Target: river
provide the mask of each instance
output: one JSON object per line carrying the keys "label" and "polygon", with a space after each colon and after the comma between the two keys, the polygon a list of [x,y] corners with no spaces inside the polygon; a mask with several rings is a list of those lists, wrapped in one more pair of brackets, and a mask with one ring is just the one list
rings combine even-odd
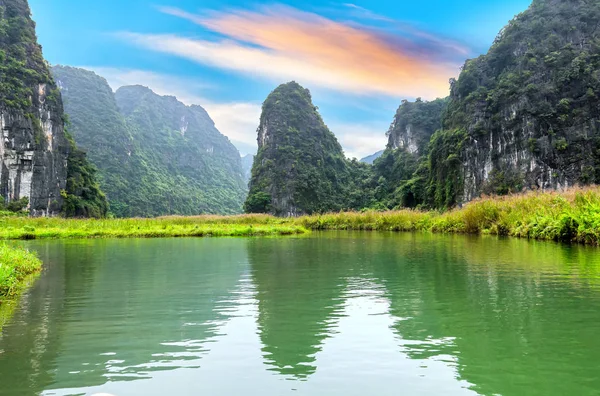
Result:
{"label": "river", "polygon": [[20,302],[17,311],[0,336],[0,395],[91,395],[102,392],[118,396],[206,395],[297,396],[430,395],[600,395],[600,254],[596,248],[502,238],[388,233],[326,232],[305,237],[255,238],[44,241],[25,242],[27,247],[38,252],[46,267],[42,275]]}

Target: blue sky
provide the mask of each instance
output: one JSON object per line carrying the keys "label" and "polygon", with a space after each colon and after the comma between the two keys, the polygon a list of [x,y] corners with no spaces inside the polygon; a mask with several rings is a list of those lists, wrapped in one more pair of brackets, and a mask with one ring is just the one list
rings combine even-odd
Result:
{"label": "blue sky", "polygon": [[105,0],[100,2],[68,0],[29,0],[44,54],[50,63],[84,67],[95,71],[107,79],[114,89],[122,85],[139,84],[148,86],[160,94],[170,94],[189,104],[196,103],[206,108],[220,130],[227,135],[243,154],[256,150],[256,134],[262,101],[280,83],[295,80],[311,90],[314,102],[350,157],[363,157],[385,147],[385,133],[401,100],[421,97],[428,99],[448,95],[448,78],[456,77],[464,60],[485,53],[500,29],[517,14],[527,8],[532,0],[388,1],[308,1],[262,2],[202,0]]}

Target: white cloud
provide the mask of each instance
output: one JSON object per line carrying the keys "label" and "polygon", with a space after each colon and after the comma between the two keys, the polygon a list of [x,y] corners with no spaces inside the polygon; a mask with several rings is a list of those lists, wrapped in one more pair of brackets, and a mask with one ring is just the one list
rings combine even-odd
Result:
{"label": "white cloud", "polygon": [[386,148],[388,138],[384,135],[390,126],[379,123],[355,123],[335,122],[328,125],[330,129],[337,137],[340,143],[343,147],[348,158],[354,158],[361,159]]}
{"label": "white cloud", "polygon": [[229,137],[238,148],[242,155],[256,152],[257,148],[257,129],[259,124],[261,111],[261,106],[255,103],[243,102],[221,103],[207,102],[204,107],[215,122],[217,128]]}

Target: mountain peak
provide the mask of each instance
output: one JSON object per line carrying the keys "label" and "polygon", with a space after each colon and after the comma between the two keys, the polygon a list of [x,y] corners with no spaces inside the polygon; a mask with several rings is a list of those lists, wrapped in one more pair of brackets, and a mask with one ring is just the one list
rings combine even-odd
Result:
{"label": "mountain peak", "polygon": [[265,100],[258,130],[259,149],[255,159],[250,184],[250,192],[244,208],[249,212],[267,212],[281,216],[294,216],[306,213],[340,210],[348,204],[347,191],[352,183],[349,164],[337,139],[324,123],[317,108],[313,105],[309,90],[294,82],[279,85]]}

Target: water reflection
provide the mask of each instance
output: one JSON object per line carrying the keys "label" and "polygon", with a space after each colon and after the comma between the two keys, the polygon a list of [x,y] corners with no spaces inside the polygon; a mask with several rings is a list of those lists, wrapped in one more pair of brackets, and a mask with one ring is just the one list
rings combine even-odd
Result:
{"label": "water reflection", "polygon": [[343,266],[330,264],[342,258],[337,256],[338,250],[329,248],[332,241],[325,239],[318,239],[310,244],[311,255],[307,256],[307,240],[284,239],[267,242],[258,240],[249,241],[248,249],[253,279],[257,290],[258,310],[258,324],[265,360],[272,370],[284,375],[289,375],[299,378],[306,378],[316,370],[315,360],[324,340],[330,336],[344,302],[341,295],[344,288],[343,277],[345,272]]}
{"label": "water reflection", "polygon": [[48,266],[0,338],[0,395],[82,395],[105,392],[121,395],[205,394],[316,395],[408,394],[431,395],[565,395],[596,395],[600,389],[597,373],[600,354],[600,257],[594,249],[506,239],[423,235],[343,232],[318,234],[310,238],[262,239],[205,239],[33,243]]}
{"label": "water reflection", "polygon": [[[10,394],[38,394],[46,388],[58,383],[63,388],[98,386],[111,381],[125,381],[152,377],[153,372],[184,367],[198,367],[196,362],[208,350],[205,344],[215,337],[227,319],[227,310],[233,302],[227,300],[228,295],[236,286],[247,264],[245,247],[241,243],[237,249],[220,250],[218,241],[199,247],[196,242],[181,240],[142,241],[94,241],[54,243],[43,245],[40,255],[48,265],[46,271],[24,302],[24,307],[5,330],[1,342],[0,373],[16,373],[2,378],[3,388],[12,390]],[[22,370],[12,370],[16,362],[22,362]]]}

